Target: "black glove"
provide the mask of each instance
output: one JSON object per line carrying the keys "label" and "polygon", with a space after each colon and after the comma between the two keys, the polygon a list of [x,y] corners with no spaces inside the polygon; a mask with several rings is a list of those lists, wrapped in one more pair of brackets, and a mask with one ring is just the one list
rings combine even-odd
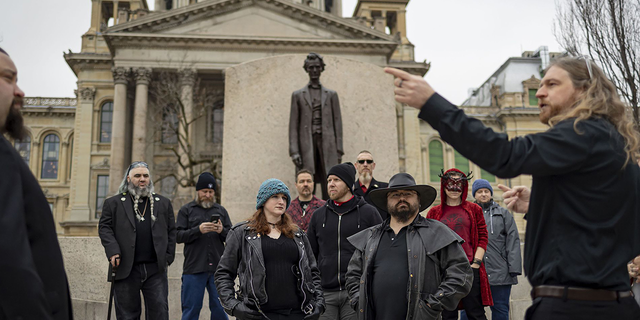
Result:
{"label": "black glove", "polygon": [[237,318],[243,320],[258,320],[262,319],[262,315],[257,311],[250,308],[243,303],[239,303],[232,311],[232,315]]}
{"label": "black glove", "polygon": [[311,314],[305,316],[304,319],[305,320],[318,320],[323,312],[324,312],[324,308],[322,306],[314,305],[314,308]]}

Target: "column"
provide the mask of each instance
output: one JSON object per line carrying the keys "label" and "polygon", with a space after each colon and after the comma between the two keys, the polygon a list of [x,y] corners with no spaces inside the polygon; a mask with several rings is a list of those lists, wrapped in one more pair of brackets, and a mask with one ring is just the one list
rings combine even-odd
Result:
{"label": "column", "polygon": [[165,0],[155,0],[155,4],[154,11],[165,11],[166,9],[166,5]]}
{"label": "column", "polygon": [[146,125],[147,121],[148,105],[148,87],[152,71],[150,68],[136,68],[132,70],[136,81],[135,104],[133,128],[132,155],[132,161],[146,161],[146,149],[147,145],[146,136],[147,129]]}
{"label": "column", "polygon": [[397,23],[396,27],[398,31],[401,34],[402,44],[407,44],[409,43],[407,35],[406,22],[406,10],[401,10],[397,11]]}
{"label": "column", "polygon": [[114,102],[111,147],[111,152],[109,176],[109,194],[115,194],[123,177],[125,167],[129,164],[125,164],[125,130],[127,117],[126,112],[127,90],[127,86],[130,70],[122,67],[113,67],[112,70],[114,82]]}
{"label": "column", "polygon": [[[181,101],[184,108],[184,119],[179,116],[181,122],[191,123],[187,126],[181,123],[179,127],[179,143],[184,144],[179,147],[181,163],[186,164],[188,163],[188,155],[192,153],[192,147],[194,132],[194,126],[192,122],[193,120],[193,89],[196,77],[196,71],[192,69],[184,69],[179,70],[181,91]],[[179,173],[180,177],[188,179],[192,176],[192,168],[188,167],[184,170],[179,167]]]}
{"label": "column", "polygon": [[[71,221],[75,222],[82,221],[89,221],[91,218],[91,212],[89,204],[90,175],[92,136],[94,98],[96,90],[90,87],[79,88],[77,93],[78,97],[78,101],[76,111],[74,140],[75,147],[73,151],[72,162],[72,175],[70,192],[71,212],[69,218],[65,222]],[[61,169],[60,174],[66,174]]]}

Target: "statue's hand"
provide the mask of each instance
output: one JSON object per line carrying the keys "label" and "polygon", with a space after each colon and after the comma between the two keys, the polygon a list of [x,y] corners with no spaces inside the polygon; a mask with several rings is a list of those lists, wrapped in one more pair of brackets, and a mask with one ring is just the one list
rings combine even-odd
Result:
{"label": "statue's hand", "polygon": [[302,166],[302,159],[299,154],[295,154],[291,156],[293,163],[297,166],[295,167],[301,168]]}

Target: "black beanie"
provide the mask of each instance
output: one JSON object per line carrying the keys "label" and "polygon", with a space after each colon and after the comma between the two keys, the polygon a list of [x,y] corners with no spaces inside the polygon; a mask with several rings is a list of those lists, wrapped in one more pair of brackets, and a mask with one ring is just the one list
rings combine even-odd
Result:
{"label": "black beanie", "polygon": [[196,191],[203,189],[212,189],[217,192],[217,183],[215,178],[212,173],[207,172],[203,172],[199,177],[196,186]]}
{"label": "black beanie", "polygon": [[355,183],[355,179],[356,171],[355,166],[349,162],[339,164],[332,167],[329,171],[327,177],[330,175],[334,175],[341,179],[347,186],[352,193],[353,191],[353,187]]}

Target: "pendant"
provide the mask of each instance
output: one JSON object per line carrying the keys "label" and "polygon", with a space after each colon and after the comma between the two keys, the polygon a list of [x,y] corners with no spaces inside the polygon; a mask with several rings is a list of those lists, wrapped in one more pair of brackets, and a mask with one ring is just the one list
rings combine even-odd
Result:
{"label": "pendant", "polygon": [[144,217],[140,217],[140,221],[145,221],[145,218]]}

